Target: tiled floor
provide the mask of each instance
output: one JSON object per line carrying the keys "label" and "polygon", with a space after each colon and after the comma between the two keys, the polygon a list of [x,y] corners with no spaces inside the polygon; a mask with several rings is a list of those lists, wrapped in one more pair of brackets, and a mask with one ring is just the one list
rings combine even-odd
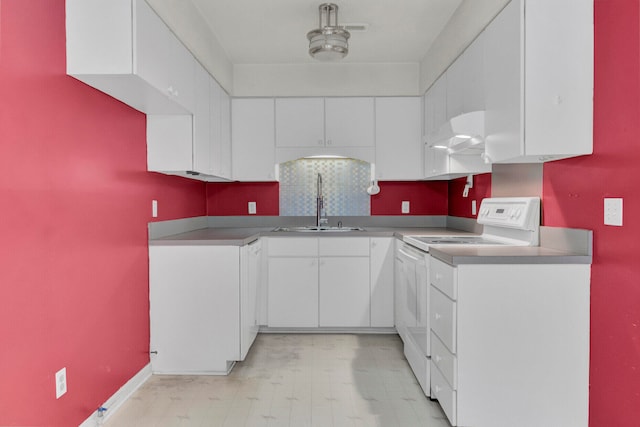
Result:
{"label": "tiled floor", "polygon": [[237,364],[230,376],[154,376],[146,383],[104,424],[108,427],[183,426],[198,427],[228,426],[232,427],[277,426],[394,426],[448,427],[449,425],[437,403],[425,397],[415,379],[402,353],[402,343],[397,335],[260,334],[245,361]]}

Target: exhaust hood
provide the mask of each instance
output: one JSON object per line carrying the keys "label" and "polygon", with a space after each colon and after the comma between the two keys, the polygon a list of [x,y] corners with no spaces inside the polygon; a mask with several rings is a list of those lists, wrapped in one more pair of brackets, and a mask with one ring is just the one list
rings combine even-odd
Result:
{"label": "exhaust hood", "polygon": [[481,154],[484,150],[484,141],[485,133],[484,129],[485,117],[485,111],[472,111],[474,112],[465,113],[452,118],[441,126],[438,130],[431,133],[427,136],[427,145],[433,148],[439,148],[447,151],[451,154]]}

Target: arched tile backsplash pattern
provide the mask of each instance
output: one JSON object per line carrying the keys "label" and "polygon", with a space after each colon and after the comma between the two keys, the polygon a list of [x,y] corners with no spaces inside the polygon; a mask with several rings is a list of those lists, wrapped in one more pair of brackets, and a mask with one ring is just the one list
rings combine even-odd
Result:
{"label": "arched tile backsplash pattern", "polygon": [[279,168],[280,182],[280,190],[279,203],[281,216],[314,216],[316,212],[317,182],[317,173],[322,174],[324,203],[324,215],[329,216],[370,216],[370,197],[366,190],[370,184],[370,164],[360,160],[339,158],[341,159],[300,159],[282,163]]}

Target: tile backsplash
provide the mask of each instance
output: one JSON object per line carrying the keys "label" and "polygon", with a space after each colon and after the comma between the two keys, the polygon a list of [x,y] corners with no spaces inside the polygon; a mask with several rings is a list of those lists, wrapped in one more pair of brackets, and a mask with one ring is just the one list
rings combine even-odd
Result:
{"label": "tile backsplash", "polygon": [[316,212],[317,182],[317,174],[321,174],[323,183],[324,211],[325,216],[370,216],[370,197],[366,190],[370,184],[370,164],[361,160],[341,159],[302,159],[281,163],[279,171],[280,181],[279,207],[281,216],[315,216]]}

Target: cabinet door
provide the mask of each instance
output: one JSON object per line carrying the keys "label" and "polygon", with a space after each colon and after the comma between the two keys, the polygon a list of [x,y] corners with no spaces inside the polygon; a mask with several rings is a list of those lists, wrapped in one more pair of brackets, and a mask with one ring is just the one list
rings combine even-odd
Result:
{"label": "cabinet door", "polygon": [[240,299],[241,323],[240,332],[241,336],[240,360],[244,360],[259,331],[258,318],[258,297],[260,290],[260,281],[261,243],[259,240],[241,248],[241,282]]}
{"label": "cabinet door", "polygon": [[371,238],[370,259],[370,285],[371,327],[394,327],[394,294],[394,261],[393,238]]}
{"label": "cabinet door", "polygon": [[173,44],[171,33],[162,21],[144,0],[134,0],[135,8],[135,35],[134,39],[135,43],[135,73],[166,96],[171,97],[173,91],[168,65],[171,60],[171,52],[170,48]]}
{"label": "cabinet door", "polygon": [[447,101],[447,85],[446,87],[447,77],[445,73],[441,77],[436,80],[429,90],[432,92],[433,112],[433,127],[432,132],[438,131],[442,125],[444,125],[447,120],[447,113],[446,109]]}
{"label": "cabinet door", "polygon": [[232,163],[233,179],[241,181],[275,181],[274,107],[274,100],[262,98],[258,99],[232,99]]}
{"label": "cabinet door", "polygon": [[193,169],[193,116],[189,115],[147,115],[147,170],[152,171],[164,172],[171,171],[188,171]]}
{"label": "cabinet door", "polygon": [[153,373],[226,373],[228,360],[239,360],[240,337],[239,284],[239,248],[220,246],[150,246],[150,349],[158,352],[151,360]]}
{"label": "cabinet door", "polygon": [[231,166],[232,159],[231,158],[232,153],[231,138],[231,97],[222,88],[221,99],[221,115],[220,130],[221,134],[218,161],[214,165],[214,170],[216,170],[216,175],[225,178],[231,178],[232,175]]}
{"label": "cabinet door", "polygon": [[424,160],[425,158],[424,175],[426,178],[438,176],[449,173],[449,156],[447,151],[443,149],[430,147],[425,145]]}
{"label": "cabinet door", "polygon": [[319,323],[321,327],[370,327],[370,300],[369,277],[369,257],[321,257],[320,262],[319,307],[320,305]]}
{"label": "cabinet door", "polygon": [[448,120],[463,113],[465,82],[467,79],[469,72],[466,56],[468,51],[464,51],[450,66],[446,72],[446,119]]}
{"label": "cabinet door", "polygon": [[464,81],[463,102],[463,112],[466,113],[476,111],[480,111],[485,109],[484,90],[484,33],[481,33],[465,51],[465,64],[467,71]]}
{"label": "cabinet door", "polygon": [[374,135],[374,98],[325,98],[325,115],[326,143],[328,147],[348,147],[352,146],[373,147],[375,142]]}
{"label": "cabinet door", "polygon": [[288,257],[278,258],[270,257],[268,265],[268,327],[318,327],[318,262],[316,257]]}
{"label": "cabinet door", "polygon": [[522,105],[521,101],[522,91],[521,85],[522,75],[521,28],[520,8],[522,2],[515,1],[508,4],[486,29],[484,33],[484,70],[485,92],[485,151],[490,158],[494,162],[517,157],[523,152],[523,144],[521,127]]}
{"label": "cabinet door", "polygon": [[295,147],[324,146],[325,141],[324,126],[324,102],[323,98],[280,98],[275,101],[276,114],[276,143],[277,147]]}
{"label": "cabinet door", "polygon": [[210,93],[209,88],[211,77],[208,73],[202,66],[198,65],[195,72],[196,96],[196,105],[195,112],[193,116],[193,170],[205,174],[212,174],[213,170],[211,162],[212,158],[212,142],[210,128],[211,124],[210,101]]}
{"label": "cabinet door", "polygon": [[165,30],[169,32],[170,37],[168,39],[169,44],[165,47],[169,50],[169,61],[166,65],[169,73],[169,89],[171,97],[190,112],[194,112],[195,102],[195,95],[194,76],[196,61],[189,51],[165,25]]}
{"label": "cabinet door", "polygon": [[375,128],[376,132],[376,170],[377,178],[383,180],[411,180],[423,178],[422,162],[421,123],[421,97],[396,97],[394,98],[376,98]]}

